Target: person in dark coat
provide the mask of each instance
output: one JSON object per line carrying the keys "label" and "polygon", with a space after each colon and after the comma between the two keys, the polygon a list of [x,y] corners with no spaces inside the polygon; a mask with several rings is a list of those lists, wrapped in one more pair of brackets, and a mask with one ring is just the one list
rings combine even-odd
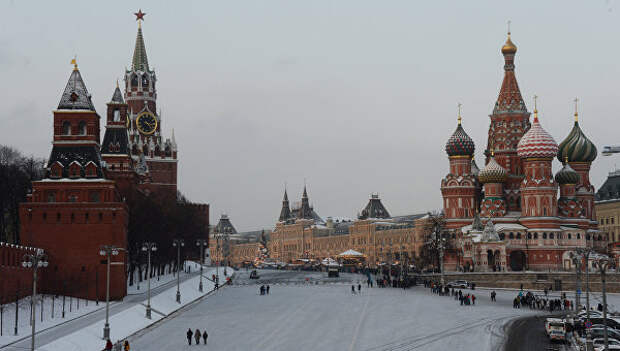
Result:
{"label": "person in dark coat", "polygon": [[266,287],[266,294],[269,294],[270,288],[270,287],[268,284]]}
{"label": "person in dark coat", "polygon": [[195,334],[194,332],[194,337],[196,341],[196,344],[197,346],[200,342],[201,336],[202,335],[199,329],[196,329]]}
{"label": "person in dark coat", "polygon": [[191,345],[193,332],[192,332],[191,328],[189,328],[186,334],[188,340],[188,344]]}
{"label": "person in dark coat", "polygon": [[208,333],[206,331],[206,329],[205,329],[202,335],[203,339],[203,342],[206,346],[207,344]]}
{"label": "person in dark coat", "polygon": [[491,293],[491,301],[495,302],[496,300],[496,292],[493,290]]}
{"label": "person in dark coat", "polygon": [[355,285],[353,285],[352,284],[351,289],[352,294],[355,294]]}
{"label": "person in dark coat", "polygon": [[124,342],[123,350],[126,351],[130,351],[130,346],[128,341],[126,339]]}
{"label": "person in dark coat", "polygon": [[111,341],[109,340],[111,339],[107,339],[106,343],[105,348],[106,351],[112,351],[113,345]]}
{"label": "person in dark coat", "polygon": [[357,286],[358,292],[359,293],[361,293],[361,284],[358,283],[358,288]]}

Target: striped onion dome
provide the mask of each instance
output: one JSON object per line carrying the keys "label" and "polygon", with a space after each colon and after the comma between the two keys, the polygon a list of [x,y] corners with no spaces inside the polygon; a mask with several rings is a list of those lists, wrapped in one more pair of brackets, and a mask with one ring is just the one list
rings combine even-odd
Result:
{"label": "striped onion dome", "polygon": [[507,179],[508,174],[506,170],[500,164],[496,162],[494,156],[491,156],[490,160],[484,168],[478,173],[478,178],[481,183],[504,183]]}
{"label": "striped onion dome", "polygon": [[461,122],[459,116],[459,120],[457,128],[447,142],[445,148],[446,153],[450,156],[473,156],[475,149],[475,145],[473,141],[467,134],[462,127]]}
{"label": "striped onion dome", "polygon": [[579,175],[568,163],[564,163],[564,165],[562,169],[556,173],[555,178],[556,182],[560,184],[578,184],[580,179]]}
{"label": "striped onion dome", "polygon": [[538,111],[534,110],[534,120],[530,128],[524,136],[520,140],[517,147],[517,153],[520,158],[551,158],[555,157],[558,151],[558,146],[553,137],[544,130],[540,124],[538,118]]}
{"label": "striped onion dome", "polygon": [[597,156],[597,148],[585,135],[582,131],[576,119],[573,128],[567,137],[560,143],[558,152],[557,153],[557,157],[561,162],[568,158],[568,162],[591,162],[595,160]]}

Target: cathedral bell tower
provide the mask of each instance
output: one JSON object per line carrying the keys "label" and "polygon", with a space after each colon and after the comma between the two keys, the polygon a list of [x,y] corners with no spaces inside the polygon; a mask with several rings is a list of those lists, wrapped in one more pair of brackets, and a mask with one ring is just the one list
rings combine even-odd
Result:
{"label": "cathedral bell tower", "polygon": [[503,189],[508,211],[520,211],[520,184],[523,177],[522,162],[517,153],[517,145],[519,141],[530,126],[529,118],[530,114],[527,110],[516,79],[514,61],[517,48],[511,39],[510,29],[508,31],[508,37],[501,50],[504,57],[504,77],[497,100],[490,118],[490,125],[488,133],[488,141],[485,153],[488,162],[491,156],[491,148],[494,148],[494,157],[497,163],[503,167],[508,173],[507,179]]}

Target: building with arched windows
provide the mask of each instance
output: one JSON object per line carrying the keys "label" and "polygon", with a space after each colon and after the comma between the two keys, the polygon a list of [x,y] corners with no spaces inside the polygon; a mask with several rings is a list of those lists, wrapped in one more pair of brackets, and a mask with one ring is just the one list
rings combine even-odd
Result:
{"label": "building with arched windows", "polygon": [[[599,231],[594,203],[594,189],[589,180],[589,169],[597,154],[596,147],[585,135],[579,126],[577,110],[575,110],[573,127],[566,138],[558,145],[553,138],[543,127],[535,104],[532,122],[515,77],[515,56],[518,49],[509,36],[501,49],[504,59],[504,77],[497,100],[490,116],[484,168],[478,169],[474,157],[475,143],[465,132],[459,110],[457,127],[444,148],[449,157],[450,170],[440,183],[447,230],[455,234],[454,248],[447,256],[446,268],[483,271],[490,270],[529,270],[568,269],[572,266],[568,255],[577,248],[588,246],[601,250],[606,248],[607,238]],[[562,163],[562,167],[554,176],[551,163],[555,157]]]}

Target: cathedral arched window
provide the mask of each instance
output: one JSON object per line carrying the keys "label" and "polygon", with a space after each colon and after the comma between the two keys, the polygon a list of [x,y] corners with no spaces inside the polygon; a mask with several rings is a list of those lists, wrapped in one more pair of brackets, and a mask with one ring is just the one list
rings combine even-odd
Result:
{"label": "cathedral arched window", "polygon": [[532,234],[531,233],[527,233],[527,239],[532,239]]}
{"label": "cathedral arched window", "polygon": [[577,239],[580,240],[581,238],[581,237],[580,233],[577,233]]}
{"label": "cathedral arched window", "polygon": [[538,234],[536,231],[534,234],[534,239],[538,239]]}
{"label": "cathedral arched window", "polygon": [[514,239],[514,235],[511,231],[509,234],[509,239]]}
{"label": "cathedral arched window", "polygon": [[549,234],[549,239],[554,239],[554,233],[552,232],[550,233]]}
{"label": "cathedral arched window", "polygon": [[47,193],[47,202],[51,203],[56,202],[56,192],[52,191],[51,191]]}
{"label": "cathedral arched window", "polygon": [[501,240],[504,240],[505,238],[505,234],[504,233],[500,233],[499,236]]}
{"label": "cathedral arched window", "polygon": [[572,238],[572,237],[571,233],[568,233],[567,235],[569,240],[573,239]]}
{"label": "cathedral arched window", "polygon": [[65,135],[71,135],[71,125],[69,121],[64,121],[62,124],[62,134]]}
{"label": "cathedral arched window", "polygon": [[590,239],[590,234],[586,234],[586,240],[589,241]]}
{"label": "cathedral arched window", "polygon": [[86,122],[82,121],[80,121],[79,124],[79,134],[82,135],[86,135],[87,133]]}
{"label": "cathedral arched window", "polygon": [[521,239],[521,234],[519,231],[516,235],[517,240],[518,239]]}
{"label": "cathedral arched window", "polygon": [[149,148],[148,150],[148,145],[144,145],[143,148],[143,150],[142,150],[145,156],[148,156]]}

